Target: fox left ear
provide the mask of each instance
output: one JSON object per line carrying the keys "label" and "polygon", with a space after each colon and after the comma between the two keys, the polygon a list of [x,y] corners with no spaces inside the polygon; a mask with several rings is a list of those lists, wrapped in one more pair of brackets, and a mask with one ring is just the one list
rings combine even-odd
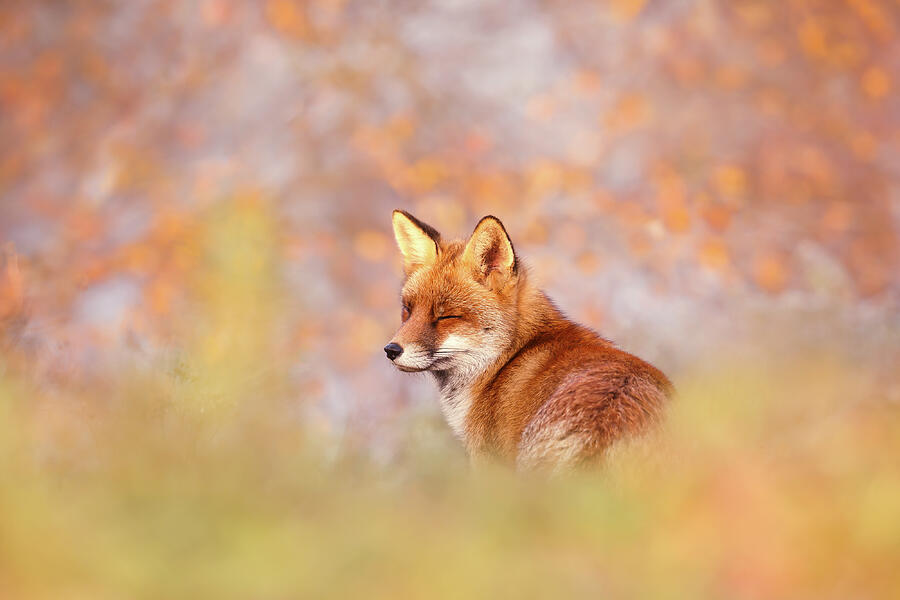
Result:
{"label": "fox left ear", "polygon": [[492,289],[498,289],[517,273],[517,258],[511,241],[501,221],[494,216],[486,216],[478,223],[465,248],[462,258],[473,265],[485,284]]}
{"label": "fox left ear", "polygon": [[394,210],[392,216],[392,223],[397,244],[403,256],[404,270],[407,276],[420,267],[428,266],[435,262],[439,251],[440,235],[435,229],[417,219],[407,212],[400,210]]}

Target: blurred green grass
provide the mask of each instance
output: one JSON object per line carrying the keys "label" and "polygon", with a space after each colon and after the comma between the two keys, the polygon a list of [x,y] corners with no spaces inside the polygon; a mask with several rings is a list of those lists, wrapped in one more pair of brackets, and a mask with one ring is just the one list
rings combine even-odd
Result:
{"label": "blurred green grass", "polygon": [[289,359],[283,358],[275,315],[285,299],[276,282],[276,258],[268,243],[276,230],[257,205],[247,199],[212,214],[198,244],[202,267],[196,278],[195,310],[184,325],[185,351],[166,364],[134,365],[90,382],[46,384],[7,356],[0,391],[0,595],[5,598],[491,598],[603,597],[608,598],[827,598],[900,597],[900,412],[864,365],[852,365],[836,354],[708,365],[682,376],[667,427],[657,438],[619,449],[605,469],[548,481],[517,475],[497,466],[471,472],[456,453],[415,447],[402,464],[380,465],[360,451],[330,452],[324,437],[300,418],[287,391]]}

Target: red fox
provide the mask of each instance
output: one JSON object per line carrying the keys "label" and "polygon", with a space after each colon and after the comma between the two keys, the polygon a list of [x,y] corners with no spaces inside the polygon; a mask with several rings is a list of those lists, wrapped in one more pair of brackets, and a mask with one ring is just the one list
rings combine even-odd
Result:
{"label": "red fox", "polygon": [[528,273],[519,260],[503,224],[494,216],[483,217],[468,240],[444,242],[437,231],[406,212],[397,209],[392,216],[394,233],[402,255],[406,278],[402,290],[401,328],[383,350],[398,369],[407,372],[431,372],[439,386],[441,411],[474,462],[487,458],[514,464],[520,470],[560,470],[599,462],[610,445],[618,439],[647,432],[657,422],[674,389],[666,376],[652,365],[620,349],[591,330],[567,319],[545,294],[529,282]]}

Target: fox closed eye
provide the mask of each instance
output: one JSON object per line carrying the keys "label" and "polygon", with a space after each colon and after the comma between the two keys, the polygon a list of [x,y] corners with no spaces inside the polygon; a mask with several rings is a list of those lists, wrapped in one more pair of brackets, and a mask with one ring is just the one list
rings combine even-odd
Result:
{"label": "fox closed eye", "polygon": [[440,321],[452,319],[462,319],[462,315],[445,315],[437,318],[436,321]]}

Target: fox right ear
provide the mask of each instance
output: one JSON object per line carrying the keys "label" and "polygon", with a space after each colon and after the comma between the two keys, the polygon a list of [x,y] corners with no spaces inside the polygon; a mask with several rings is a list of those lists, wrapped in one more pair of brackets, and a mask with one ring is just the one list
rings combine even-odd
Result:
{"label": "fox right ear", "polygon": [[493,289],[500,289],[517,273],[517,259],[514,249],[507,233],[500,220],[492,216],[486,216],[478,223],[463,252],[463,258],[474,267],[479,279],[489,287]]}
{"label": "fox right ear", "polygon": [[430,265],[436,260],[439,249],[440,235],[435,229],[417,219],[407,212],[400,210],[395,210],[392,215],[392,222],[396,240],[404,260],[404,270],[407,276],[420,267]]}

